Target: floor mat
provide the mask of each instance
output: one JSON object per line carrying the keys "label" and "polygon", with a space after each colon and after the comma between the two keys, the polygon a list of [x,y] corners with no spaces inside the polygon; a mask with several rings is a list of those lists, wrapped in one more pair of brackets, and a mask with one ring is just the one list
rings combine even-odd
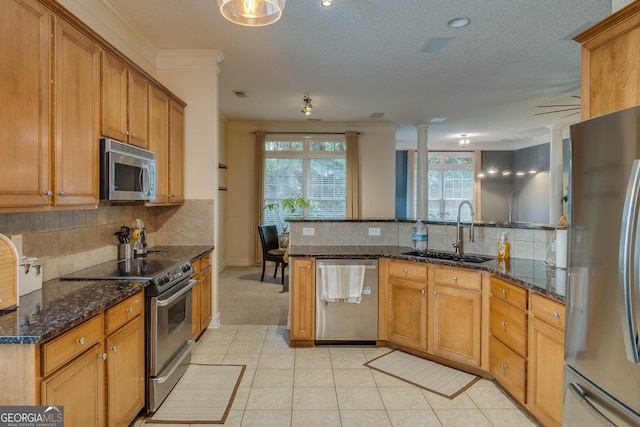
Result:
{"label": "floor mat", "polygon": [[147,421],[151,423],[195,424],[223,424],[228,414],[245,369],[245,365],[214,365],[190,364],[185,373],[156,412],[148,417]]}
{"label": "floor mat", "polygon": [[452,399],[459,394],[463,392],[480,378],[480,377],[415,356],[396,350],[365,363],[364,365],[402,380],[411,384]]}

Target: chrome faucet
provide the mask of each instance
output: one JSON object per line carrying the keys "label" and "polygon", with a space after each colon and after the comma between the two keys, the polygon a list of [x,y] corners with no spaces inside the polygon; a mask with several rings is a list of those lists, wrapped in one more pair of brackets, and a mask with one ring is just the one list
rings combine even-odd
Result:
{"label": "chrome faucet", "polygon": [[452,245],[455,249],[455,254],[463,254],[463,243],[464,237],[462,232],[462,228],[460,220],[462,206],[466,204],[469,206],[471,213],[471,224],[469,234],[469,242],[474,242],[474,213],[472,204],[468,201],[462,201],[459,206],[457,215],[456,242]]}

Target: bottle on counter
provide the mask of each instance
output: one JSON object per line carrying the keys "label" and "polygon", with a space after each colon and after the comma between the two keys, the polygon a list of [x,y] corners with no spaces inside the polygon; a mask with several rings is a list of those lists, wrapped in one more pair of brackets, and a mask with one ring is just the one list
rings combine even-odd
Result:
{"label": "bottle on counter", "polygon": [[498,242],[497,247],[497,253],[498,259],[508,259],[509,257],[509,244],[506,239],[507,233],[503,232]]}
{"label": "bottle on counter", "polygon": [[422,220],[417,220],[412,226],[411,234],[412,242],[412,249],[420,251],[426,251],[428,247],[428,230],[426,224],[421,221]]}

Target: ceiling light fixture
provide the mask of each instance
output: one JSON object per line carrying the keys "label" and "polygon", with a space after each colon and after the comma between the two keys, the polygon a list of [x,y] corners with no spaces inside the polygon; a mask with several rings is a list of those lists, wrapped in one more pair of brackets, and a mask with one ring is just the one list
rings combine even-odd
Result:
{"label": "ceiling light fixture", "polygon": [[249,26],[264,26],[274,23],[280,19],[286,0],[217,0],[222,14],[227,20],[240,25]]}
{"label": "ceiling light fixture", "polygon": [[301,111],[303,114],[307,115],[307,116],[311,114],[311,110],[313,107],[313,105],[311,103],[311,98],[307,95],[305,95],[303,99],[304,105]]}
{"label": "ceiling light fixture", "polygon": [[468,139],[466,134],[462,134],[461,137],[461,139],[459,141],[459,145],[462,146],[467,146],[470,144],[470,140]]}
{"label": "ceiling light fixture", "polygon": [[453,28],[461,28],[466,26],[470,24],[471,20],[469,17],[461,17],[459,18],[455,18],[450,20],[447,24],[448,27]]}
{"label": "ceiling light fixture", "polygon": [[331,7],[333,4],[333,0],[321,0],[320,2],[321,6],[326,7]]}

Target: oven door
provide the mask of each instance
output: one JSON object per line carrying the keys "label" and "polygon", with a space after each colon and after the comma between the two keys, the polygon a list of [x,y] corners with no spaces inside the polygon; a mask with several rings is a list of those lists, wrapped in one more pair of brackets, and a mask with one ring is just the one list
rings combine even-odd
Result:
{"label": "oven door", "polygon": [[192,328],[192,288],[197,282],[189,277],[175,285],[165,292],[155,297],[150,297],[149,370],[150,377],[156,377],[181,350],[190,339]]}

